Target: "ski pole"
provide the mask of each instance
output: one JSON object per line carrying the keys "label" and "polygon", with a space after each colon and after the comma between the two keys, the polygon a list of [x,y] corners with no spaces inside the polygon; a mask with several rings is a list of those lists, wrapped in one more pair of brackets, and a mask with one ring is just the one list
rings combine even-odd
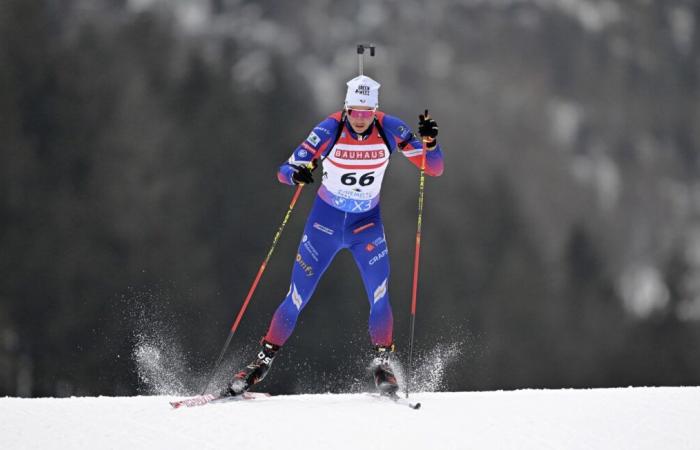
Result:
{"label": "ski pole", "polygon": [[202,393],[203,396],[207,391],[215,374],[218,370],[228,347],[235,333],[266,267],[279,240],[283,230],[289,219],[296,203],[299,197],[304,184],[299,184],[296,189],[283,220],[274,237],[271,247],[262,263],[252,284],[231,328],[228,336],[216,362],[213,370]]}
{"label": "ski pole", "polygon": [[[427,140],[424,137],[422,141],[423,146],[421,160],[419,188],[418,205],[417,231],[416,235],[414,259],[413,281],[412,288],[411,313],[409,356],[407,371],[407,378],[405,395],[408,399],[411,380],[411,374],[416,312],[419,265],[421,240],[422,218],[424,198],[425,174]],[[425,118],[428,119],[428,111],[426,110]]]}

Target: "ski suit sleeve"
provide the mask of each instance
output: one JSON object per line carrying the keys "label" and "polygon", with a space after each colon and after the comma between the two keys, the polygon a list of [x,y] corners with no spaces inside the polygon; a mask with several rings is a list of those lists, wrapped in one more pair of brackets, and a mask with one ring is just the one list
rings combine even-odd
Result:
{"label": "ski suit sleeve", "polygon": [[339,125],[339,120],[335,118],[336,113],[315,126],[308,136],[294,151],[288,160],[280,166],[277,175],[280,182],[284,184],[295,185],[292,176],[296,171],[296,167],[302,165],[309,164],[317,154],[319,159],[328,148],[335,136]]}
{"label": "ski suit sleeve", "polygon": [[[416,167],[420,168],[423,149],[423,145],[420,137],[415,135],[405,122],[393,116],[385,115],[382,124],[387,135],[387,140],[395,147],[391,150],[397,150],[409,159]],[[440,144],[438,143],[435,148],[426,152],[426,164],[425,173],[430,176],[439,176],[443,173],[444,167],[444,162]]]}

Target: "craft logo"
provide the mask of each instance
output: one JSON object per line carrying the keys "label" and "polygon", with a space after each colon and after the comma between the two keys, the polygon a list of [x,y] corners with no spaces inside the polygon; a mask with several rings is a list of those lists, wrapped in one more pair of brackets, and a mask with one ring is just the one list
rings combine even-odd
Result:
{"label": "craft logo", "polygon": [[373,257],[369,260],[369,264],[370,266],[373,265],[386,256],[387,256],[388,252],[388,249],[385,249]]}
{"label": "craft logo", "polygon": [[296,261],[303,270],[307,277],[312,277],[314,274],[313,266],[305,262],[299,253],[297,253],[296,257]]}
{"label": "craft logo", "polygon": [[356,94],[368,96],[370,95],[370,87],[366,85],[359,85],[355,91]]}
{"label": "craft logo", "polygon": [[370,252],[374,250],[375,248],[375,247],[372,243],[368,243],[365,248],[367,252]]}
{"label": "craft logo", "polygon": [[344,150],[340,150],[336,149],[333,155],[337,158],[349,160],[372,160],[381,159],[385,158],[385,150],[361,151]]}

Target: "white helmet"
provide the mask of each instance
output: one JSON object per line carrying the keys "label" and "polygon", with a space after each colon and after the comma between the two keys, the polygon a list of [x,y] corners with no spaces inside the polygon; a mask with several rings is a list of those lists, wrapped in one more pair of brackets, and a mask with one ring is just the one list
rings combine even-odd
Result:
{"label": "white helmet", "polygon": [[347,82],[347,91],[345,99],[345,107],[358,106],[367,106],[373,108],[378,108],[378,94],[380,84],[367,76],[361,75]]}

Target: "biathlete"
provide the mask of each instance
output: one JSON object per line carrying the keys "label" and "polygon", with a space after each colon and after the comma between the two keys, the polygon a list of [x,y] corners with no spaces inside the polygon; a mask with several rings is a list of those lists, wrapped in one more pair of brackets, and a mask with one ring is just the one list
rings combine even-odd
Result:
{"label": "biathlete", "polygon": [[393,395],[399,389],[390,363],[394,349],[393,336],[393,318],[388,289],[390,268],[388,251],[379,205],[381,185],[391,155],[399,151],[420,169],[424,141],[426,148],[425,174],[438,177],[443,171],[443,154],[437,141],[438,127],[427,111],[419,117],[419,139],[402,120],[378,111],[379,83],[365,75],[349,80],[343,110],[332,114],[316,126],[278,171],[278,181],[290,185],[314,183],[312,172],[320,162],[322,169],[321,185],[306,224],[295,259],[288,293],[273,315],[268,331],[261,341],[262,347],[253,361],[237,373],[223,391],[223,395],[239,396],[266,376],[277,353],[293,332],[298,316],[310,299],[320,279],[339,250],[348,249],[352,254],[362,277],[370,306],[369,321],[369,334],[375,353],[371,366],[377,388],[383,394]]}

